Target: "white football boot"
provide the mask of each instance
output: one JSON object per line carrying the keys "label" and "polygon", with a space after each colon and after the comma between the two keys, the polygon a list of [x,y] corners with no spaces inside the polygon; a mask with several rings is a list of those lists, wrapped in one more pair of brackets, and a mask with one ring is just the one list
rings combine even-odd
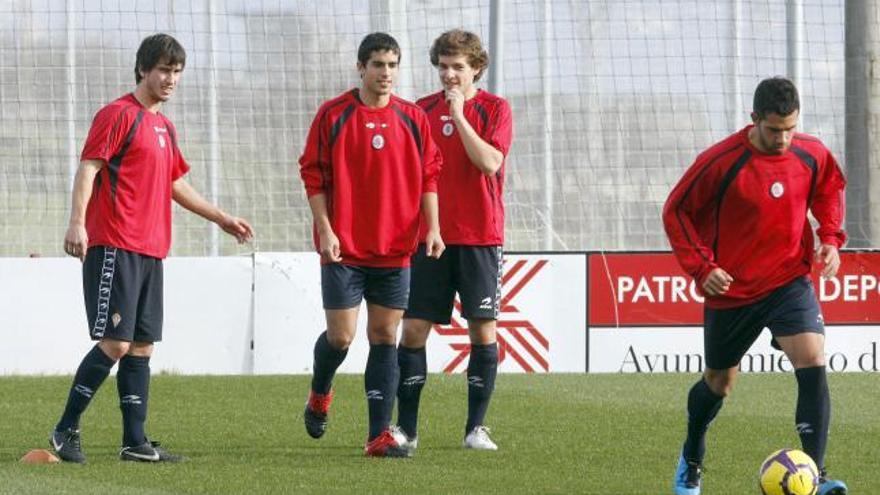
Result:
{"label": "white football boot", "polygon": [[481,425],[475,427],[468,433],[463,441],[463,447],[465,448],[479,450],[488,450],[493,451],[498,450],[498,446],[493,442],[489,436],[490,430],[486,427]]}
{"label": "white football boot", "polygon": [[391,425],[389,428],[392,435],[400,447],[412,452],[418,447],[418,436],[412,437],[413,438],[408,437],[401,427],[397,425]]}

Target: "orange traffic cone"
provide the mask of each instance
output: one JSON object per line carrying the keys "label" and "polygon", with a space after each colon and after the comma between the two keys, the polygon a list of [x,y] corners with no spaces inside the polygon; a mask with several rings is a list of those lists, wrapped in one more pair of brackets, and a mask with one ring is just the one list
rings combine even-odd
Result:
{"label": "orange traffic cone", "polygon": [[27,464],[52,464],[61,462],[59,458],[56,455],[49,451],[44,449],[35,449],[30,451],[21,458],[20,461]]}

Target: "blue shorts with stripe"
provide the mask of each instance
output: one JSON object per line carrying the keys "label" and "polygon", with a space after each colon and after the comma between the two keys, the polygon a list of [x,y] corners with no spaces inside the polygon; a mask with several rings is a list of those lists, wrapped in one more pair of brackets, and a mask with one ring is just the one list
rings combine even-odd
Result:
{"label": "blue shorts with stripe", "polygon": [[466,319],[497,320],[501,302],[502,246],[449,245],[439,259],[426,257],[426,246],[421,244],[412,259],[413,271],[408,309],[403,317],[422,319],[438,324],[450,324],[456,292],[461,302],[461,316]]}
{"label": "blue shorts with stripe", "polygon": [[90,336],[93,340],[108,339],[132,342],[159,342],[162,337],[163,313],[163,269],[162,260],[119,248],[104,246],[94,246],[88,249],[83,265],[83,289]]}

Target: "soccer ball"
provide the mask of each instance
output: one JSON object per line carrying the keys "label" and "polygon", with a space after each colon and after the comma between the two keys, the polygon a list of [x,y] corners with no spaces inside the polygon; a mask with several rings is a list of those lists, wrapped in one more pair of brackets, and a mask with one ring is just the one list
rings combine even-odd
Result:
{"label": "soccer ball", "polygon": [[813,459],[801,450],[791,449],[783,449],[773,453],[762,463],[759,474],[759,484],[764,495],[816,495],[819,483],[817,467]]}

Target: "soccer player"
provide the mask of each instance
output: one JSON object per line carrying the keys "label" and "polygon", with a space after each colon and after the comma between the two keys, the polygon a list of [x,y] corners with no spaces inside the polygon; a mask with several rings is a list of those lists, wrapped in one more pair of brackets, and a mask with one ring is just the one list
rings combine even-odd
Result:
{"label": "soccer player", "polygon": [[[410,450],[417,446],[418,407],[427,374],[425,345],[433,324],[449,324],[456,292],[460,295],[463,317],[467,320],[471,345],[468,369],[468,408],[463,447],[484,450],[498,450],[483,423],[495,384],[498,359],[496,336],[496,320],[499,314],[502,249],[504,238],[504,205],[502,196],[505,172],[505,160],[512,141],[512,121],[510,107],[506,100],[476,87],[488,64],[488,56],[476,34],[461,30],[451,30],[436,38],[430,51],[431,62],[437,68],[442,90],[417,101],[428,114],[432,134],[442,152],[444,164],[439,181],[440,226],[447,248],[439,259],[429,258],[426,246],[422,244],[414,257],[409,305],[403,320],[403,332],[398,351],[401,375],[398,391],[398,436]],[[423,227],[420,238],[425,239],[426,232]]]}
{"label": "soccer player", "polygon": [[[663,221],[671,245],[682,268],[694,278],[705,297],[704,318],[704,346],[706,371],[689,392],[687,433],[673,484],[676,495],[696,495],[700,494],[706,431],[733,387],[740,361],[765,327],[771,330],[774,345],[783,350],[795,369],[798,391],[795,422],[804,450],[821,468],[819,495],[846,494],[845,483],[827,478],[824,461],[830,418],[830,401],[824,357],[824,322],[809,275],[814,262],[818,264],[822,277],[833,277],[841,264],[838,251],[847,238],[843,229],[845,179],[830,151],[815,137],[795,132],[800,108],[798,92],[790,80],[778,77],[762,80],[755,90],[751,124],[701,153],[670,194],[663,211]],[[816,218],[819,247],[814,253],[814,233],[807,216],[808,210]]]}
{"label": "soccer player", "polygon": [[369,431],[364,454],[379,457],[409,457],[409,452],[399,446],[389,427],[399,376],[396,347],[397,329],[409,298],[410,258],[417,248],[420,214],[425,217],[427,256],[439,257],[445,248],[438,228],[436,182],[442,158],[432,138],[426,115],[420,108],[391,94],[398,74],[401,51],[396,39],[385,33],[371,33],[361,41],[357,65],[362,84],[322,104],[313,122],[299,163],[314,221],[314,241],[321,258],[321,286],[327,326],[315,343],[313,377],[304,415],[305,428],[312,438],[320,438],[326,430],[328,410],[333,396],[331,382],[355,335],[358,311],[362,299],[367,299],[367,336],[371,346],[365,372],[365,387],[369,417]]}
{"label": "soccer player", "polygon": [[70,221],[64,240],[64,252],[83,261],[83,289],[91,339],[99,342],[83,359],[75,375],[63,415],[50,436],[51,446],[63,461],[85,463],[80,441],[80,417],[114,365],[118,362],[117,385],[123,422],[123,440],[119,458],[126,461],[175,462],[182,459],[147,439],[144,426],[147,416],[150,376],[149,362],[155,342],[161,341],[163,318],[163,259],[168,254],[171,238],[171,201],[217,224],[241,243],[253,236],[252,228],[245,220],[228,215],[204,199],[182,178],[190,168],[179,151],[175,126],[158,110],[175,92],[184,67],[186,56],[184,49],[172,36],[157,33],[143,40],[137,53],[135,68],[136,90],[106,105],[96,114],[83,150],[73,189]]}

